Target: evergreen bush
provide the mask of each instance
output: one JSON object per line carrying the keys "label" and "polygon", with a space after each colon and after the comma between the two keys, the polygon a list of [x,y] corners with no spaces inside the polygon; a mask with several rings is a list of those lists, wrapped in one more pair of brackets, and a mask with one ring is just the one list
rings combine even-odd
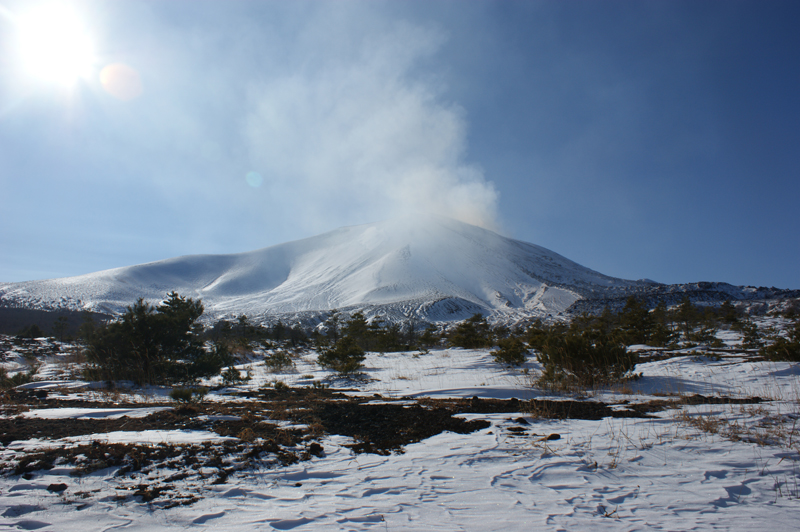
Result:
{"label": "evergreen bush", "polygon": [[174,388],[170,391],[169,396],[171,399],[179,403],[187,404],[192,401],[193,393],[190,388],[185,388],[181,387],[179,388]]}
{"label": "evergreen bush", "polygon": [[221,374],[222,378],[222,385],[227,387],[236,385],[241,384],[250,380],[250,377],[248,376],[243,377],[240,371],[234,367],[230,366]]}
{"label": "evergreen bush", "polygon": [[179,388],[174,388],[170,391],[169,396],[172,400],[185,405],[192,403],[200,403],[207,394],[208,392],[208,388],[202,387],[188,388],[190,387],[177,387]]}
{"label": "evergreen bush", "polygon": [[472,317],[458,324],[448,337],[448,341],[451,346],[472,349],[487,347],[493,345],[493,332],[486,320],[481,314],[474,314]]}
{"label": "evergreen bush", "polygon": [[365,356],[364,350],[359,346],[355,339],[349,336],[344,336],[337,341],[331,348],[323,348],[318,357],[318,362],[322,367],[334,370],[342,375],[352,374],[357,372],[363,367],[363,363]]}
{"label": "evergreen bush", "polygon": [[218,375],[222,367],[230,364],[230,356],[225,346],[218,344],[209,351],[203,348],[202,329],[198,321],[204,310],[201,302],[187,299],[172,291],[157,309],[140,299],[123,314],[120,320],[97,328],[88,341],[86,354],[88,362],[87,377],[96,380],[131,380],[139,384],[170,384],[178,382],[191,382],[200,377]]}
{"label": "evergreen bush", "polygon": [[280,372],[285,371],[294,367],[294,362],[286,351],[282,350],[277,350],[265,358],[264,365],[272,372]]}
{"label": "evergreen bush", "polygon": [[537,357],[544,367],[540,380],[543,384],[564,387],[575,385],[583,387],[591,387],[619,382],[628,376],[635,366],[638,358],[635,353],[628,352],[626,347],[609,335],[592,335],[582,331],[571,330],[564,334],[553,334],[548,338]]}
{"label": "evergreen bush", "polygon": [[524,363],[527,350],[523,342],[520,338],[505,338],[498,340],[498,348],[491,353],[498,364],[518,366]]}
{"label": "evergreen bush", "polygon": [[763,347],[760,352],[764,358],[775,361],[779,361],[800,362],[800,321],[797,321],[791,329],[789,329],[789,334],[788,338],[783,337],[779,337],[770,345]]}

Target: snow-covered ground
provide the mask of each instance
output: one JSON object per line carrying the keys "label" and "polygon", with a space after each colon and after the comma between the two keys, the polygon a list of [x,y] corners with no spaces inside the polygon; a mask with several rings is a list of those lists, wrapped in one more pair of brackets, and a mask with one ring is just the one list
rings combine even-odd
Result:
{"label": "snow-covered ground", "polygon": [[[647,418],[541,419],[528,412],[459,415],[491,422],[487,428],[467,434],[443,433],[405,446],[403,454],[353,454],[348,436],[327,435],[320,438],[325,455],[286,466],[276,464],[240,471],[220,485],[193,477],[181,480],[173,470],[154,470],[119,476],[113,467],[74,477],[74,466],[63,464],[22,477],[7,473],[0,477],[0,528],[50,531],[202,529],[231,531],[272,530],[480,531],[503,530],[796,530],[800,506],[800,422],[800,367],[794,364],[759,361],[740,355],[687,354],[637,365],[642,378],[613,390],[588,390],[583,400],[598,400],[613,404],[676,400],[679,395],[698,394],[742,398],[759,395],[765,403],[674,405]],[[495,365],[488,350],[445,349],[422,353],[368,354],[364,381],[332,381],[333,386],[356,388],[361,395],[381,394],[381,399],[430,397],[539,398],[575,399],[536,388],[532,384],[539,367],[534,361],[517,370]],[[0,451],[6,463],[26,449],[93,441],[184,444],[221,440],[217,434],[200,431],[121,432],[53,441],[46,438],[12,443]],[[154,388],[115,395],[116,403],[141,402],[141,412],[135,406],[29,411],[23,416],[94,418],[147,415],[164,399],[166,390]],[[314,352],[298,353],[294,370],[271,374],[260,361],[238,366],[252,378],[239,389],[254,389],[279,381],[298,388],[330,377],[314,363]],[[194,503],[167,508],[156,500],[130,495],[139,486],[172,476],[174,490],[196,496]],[[101,399],[102,393],[60,387],[63,399]],[[233,401],[233,388],[210,393],[207,401]],[[55,388],[65,383],[55,379],[27,386]],[[47,365],[40,371],[58,374]]]}

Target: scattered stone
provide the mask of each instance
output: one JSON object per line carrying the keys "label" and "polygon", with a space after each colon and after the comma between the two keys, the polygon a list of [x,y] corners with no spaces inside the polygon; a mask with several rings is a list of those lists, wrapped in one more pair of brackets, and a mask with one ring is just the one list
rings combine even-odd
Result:
{"label": "scattered stone", "polygon": [[309,454],[313,455],[317,457],[323,457],[325,454],[323,446],[316,442],[313,442],[309,445],[308,450]]}

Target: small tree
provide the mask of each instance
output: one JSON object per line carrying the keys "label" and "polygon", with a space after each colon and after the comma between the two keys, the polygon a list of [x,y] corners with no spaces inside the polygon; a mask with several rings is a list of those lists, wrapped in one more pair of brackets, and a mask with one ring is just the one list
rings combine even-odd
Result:
{"label": "small tree", "polygon": [[175,401],[184,405],[188,405],[190,403],[200,403],[208,393],[208,388],[202,387],[191,388],[180,387],[171,389],[169,397]]}
{"label": "small tree", "polygon": [[202,328],[197,321],[203,313],[202,302],[185,298],[172,291],[157,309],[140,299],[125,312],[120,320],[98,328],[88,342],[87,357],[90,364],[88,371],[89,377],[110,380],[128,379],[140,384],[168,384],[178,382],[189,382],[199,377],[216,375],[226,363],[226,352],[217,346],[208,353],[203,347]]}
{"label": "small tree", "polygon": [[742,333],[743,338],[742,341],[742,346],[747,349],[758,349],[763,346],[763,342],[761,338],[761,334],[757,325],[749,320],[745,319],[737,322],[734,326],[734,329]]}
{"label": "small tree", "polygon": [[340,316],[337,309],[333,309],[329,317],[325,322],[327,329],[327,335],[329,339],[334,343],[338,341],[339,337]]}
{"label": "small tree", "polygon": [[721,320],[725,323],[729,325],[735,325],[739,320],[739,313],[735,306],[731,302],[730,300],[726,300],[720,307],[718,313]]}
{"label": "small tree", "polygon": [[434,324],[429,324],[419,338],[419,344],[424,347],[432,347],[438,344],[441,339],[441,337],[437,328]]}
{"label": "small tree", "polygon": [[775,340],[772,344],[762,348],[761,355],[770,360],[781,361],[800,362],[800,321],[797,321],[789,331],[789,338],[780,337]]}
{"label": "small tree", "polygon": [[493,336],[491,328],[482,314],[474,314],[472,317],[458,324],[449,336],[448,341],[452,346],[472,349],[492,346],[493,340]]}
{"label": "small tree", "polygon": [[221,374],[222,378],[222,385],[227,387],[236,385],[244,383],[250,380],[250,376],[248,375],[243,377],[238,369],[233,366],[230,366]]}
{"label": "small tree", "polygon": [[550,328],[543,324],[541,320],[538,319],[529,326],[525,332],[526,340],[531,349],[541,350],[548,338],[550,333]]}
{"label": "small tree", "polygon": [[628,298],[625,306],[619,316],[619,326],[623,341],[628,345],[635,344],[644,344],[648,343],[653,333],[655,325],[654,318],[645,306],[637,299],[633,296]]}
{"label": "small tree", "polygon": [[628,352],[626,347],[609,335],[599,334],[593,335],[572,329],[565,334],[551,334],[543,346],[537,358],[545,367],[540,381],[546,384],[555,384],[564,386],[572,384],[589,387],[617,382],[633,370],[638,359],[637,354]]}
{"label": "small tree", "polygon": [[288,353],[283,350],[277,350],[265,358],[264,365],[272,372],[281,372],[294,367],[294,362]]}
{"label": "small tree", "polygon": [[38,338],[46,336],[44,332],[36,323],[31,325],[27,326],[20,330],[16,336],[16,338],[21,340],[28,339],[33,339]]}
{"label": "small tree", "polygon": [[362,368],[365,357],[364,351],[352,337],[345,336],[335,343],[333,347],[324,349],[322,351],[318,357],[318,362],[321,366],[335,371],[343,375],[355,373]]}
{"label": "small tree", "polygon": [[61,343],[64,339],[64,334],[67,330],[68,326],[68,319],[64,316],[59,316],[54,323],[52,327],[54,337],[58,338]]}
{"label": "small tree", "polygon": [[498,340],[498,348],[491,353],[498,364],[518,366],[524,363],[527,350],[523,342],[520,338],[505,338]]}
{"label": "small tree", "polygon": [[87,344],[91,339],[95,333],[96,327],[94,320],[91,313],[85,310],[82,314],[83,320],[81,324],[78,329],[77,337],[82,343]]}
{"label": "small tree", "polygon": [[691,302],[687,295],[682,301],[680,305],[674,312],[674,319],[680,326],[685,338],[688,340],[694,328],[700,319],[700,315],[696,307]]}
{"label": "small tree", "polygon": [[665,303],[662,301],[651,311],[651,316],[653,320],[653,325],[648,344],[657,347],[665,347],[676,341],[676,332],[673,330],[669,312]]}

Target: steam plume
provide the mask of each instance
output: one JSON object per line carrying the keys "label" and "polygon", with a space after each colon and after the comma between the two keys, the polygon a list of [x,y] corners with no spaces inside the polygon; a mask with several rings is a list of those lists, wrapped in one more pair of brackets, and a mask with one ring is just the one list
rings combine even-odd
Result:
{"label": "steam plume", "polygon": [[440,47],[443,38],[439,32],[399,23],[389,31],[364,37],[348,51],[338,49],[334,57],[324,56],[319,65],[298,67],[295,72],[264,82],[251,91],[252,111],[246,122],[246,135],[253,162],[275,194],[301,194],[305,200],[306,216],[320,218],[331,212],[359,212],[373,220],[416,210],[436,213],[494,229],[498,195],[492,183],[486,180],[480,167],[465,161],[467,124],[461,107],[444,101],[442,89],[436,79],[417,74],[420,61]]}

